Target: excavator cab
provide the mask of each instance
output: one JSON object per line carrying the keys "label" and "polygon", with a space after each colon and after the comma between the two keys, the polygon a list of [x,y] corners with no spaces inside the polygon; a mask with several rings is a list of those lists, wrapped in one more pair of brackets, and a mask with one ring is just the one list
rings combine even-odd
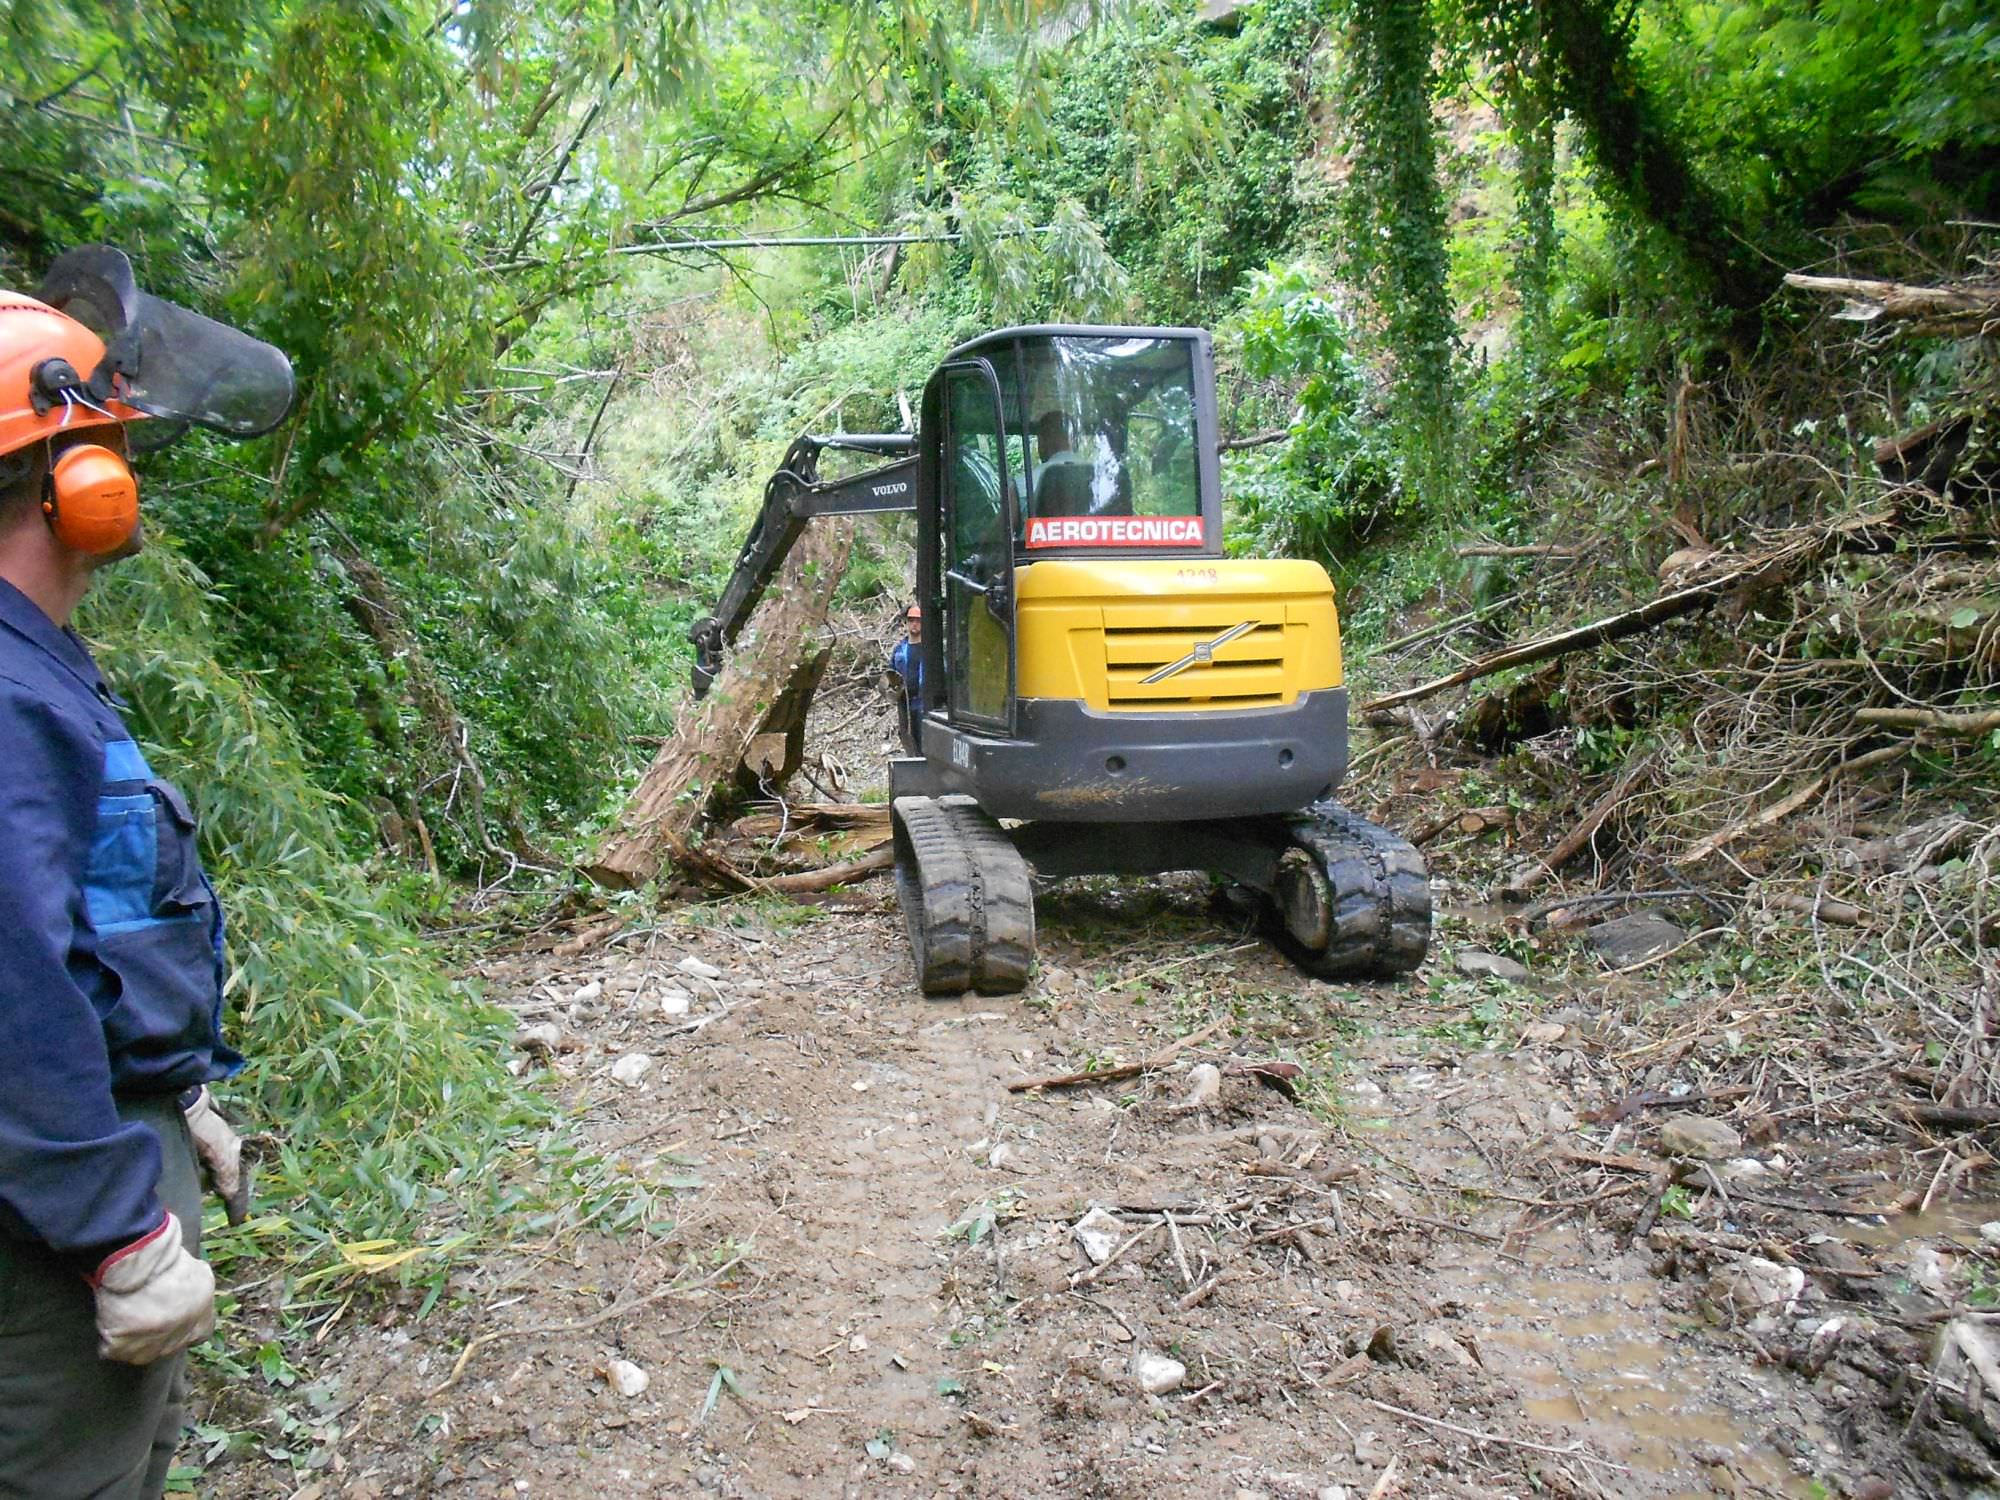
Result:
{"label": "excavator cab", "polygon": [[[1430,895],[1422,857],[1405,841],[1332,803],[1347,764],[1346,699],[1333,585],[1316,562],[1225,558],[1211,342],[1202,329],[1048,325],[997,330],[954,350],[926,383],[916,433],[800,437],[772,482],[720,609],[694,626],[699,691],[798,532],[812,515],[915,509],[918,535],[917,590],[925,621],[918,753],[890,764],[897,879],[919,984],[927,994],[1018,991],[1033,970],[1035,879],[1087,874],[1209,873],[1255,895],[1274,940],[1315,976],[1393,975],[1417,967],[1429,945]],[[815,462],[828,446],[868,451],[895,461],[841,481],[821,482]]]}
{"label": "excavator cab", "polygon": [[923,430],[934,435],[920,457],[919,494],[934,501],[920,507],[919,591],[946,624],[936,643],[947,724],[1010,735],[1018,729],[1019,641],[1015,627],[1016,575],[1033,563],[1063,557],[1158,555],[1183,559],[1220,556],[1220,504],[1213,443],[1213,383],[1207,335],[1194,330],[1050,329],[1009,330],[959,349],[934,375],[925,394]]}
{"label": "excavator cab", "polygon": [[941,627],[927,632],[925,681],[941,685],[921,724],[924,777],[908,767],[904,780],[975,798],[994,817],[1091,823],[1177,822],[1288,813],[1331,794],[1345,768],[1346,720],[1332,584],[1318,564],[1224,559],[1211,343],[1203,330],[1040,327],[997,332],[953,352],[924,392],[917,483],[919,600]]}

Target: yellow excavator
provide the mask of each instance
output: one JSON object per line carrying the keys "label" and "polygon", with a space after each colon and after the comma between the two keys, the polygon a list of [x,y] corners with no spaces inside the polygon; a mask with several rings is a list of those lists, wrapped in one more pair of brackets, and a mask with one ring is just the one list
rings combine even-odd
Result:
{"label": "yellow excavator", "polygon": [[[920,987],[928,994],[1017,991],[1034,963],[1034,877],[1202,871],[1256,895],[1274,939],[1308,972],[1324,978],[1394,975],[1417,967],[1428,948],[1432,904],[1424,862],[1411,843],[1333,803],[1347,765],[1347,707],[1334,588],[1318,563],[1224,558],[1213,362],[1209,334],[1199,329],[1047,325],[1001,329],[954,350],[926,383],[915,433],[804,435],[787,452],[717,610],[692,627],[699,695],[802,529],[817,515],[915,511],[918,596],[924,619],[916,752],[890,764],[897,883]],[[892,460],[843,479],[821,480],[817,463],[826,450],[860,451]]]}

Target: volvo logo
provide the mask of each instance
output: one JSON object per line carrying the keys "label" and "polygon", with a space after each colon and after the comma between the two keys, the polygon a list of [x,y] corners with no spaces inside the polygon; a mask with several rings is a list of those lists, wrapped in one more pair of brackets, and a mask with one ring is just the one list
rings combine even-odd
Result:
{"label": "volvo logo", "polygon": [[1184,656],[1141,679],[1142,685],[1152,685],[1172,677],[1193,666],[1212,664],[1218,649],[1256,628],[1259,622],[1251,620],[1237,624],[1210,640],[1199,643]]}

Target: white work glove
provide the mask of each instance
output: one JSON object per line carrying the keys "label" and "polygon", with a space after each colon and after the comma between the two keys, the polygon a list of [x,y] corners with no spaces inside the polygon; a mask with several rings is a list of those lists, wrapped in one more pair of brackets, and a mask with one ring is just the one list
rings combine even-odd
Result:
{"label": "white work glove", "polygon": [[186,1250],[179,1221],[170,1211],[159,1229],[107,1257],[93,1279],[100,1358],[131,1365],[145,1366],[177,1353],[206,1337],[215,1328],[214,1277],[209,1265]]}
{"label": "white work glove", "polygon": [[208,1089],[204,1085],[183,1111],[198,1158],[210,1183],[223,1203],[229,1225],[240,1225],[247,1220],[250,1191],[250,1172],[242,1160],[243,1145],[240,1138],[215,1107]]}

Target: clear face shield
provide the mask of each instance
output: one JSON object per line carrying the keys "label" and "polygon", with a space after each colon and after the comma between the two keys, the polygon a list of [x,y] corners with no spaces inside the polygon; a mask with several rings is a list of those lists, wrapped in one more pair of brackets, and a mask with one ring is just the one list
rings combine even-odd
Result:
{"label": "clear face shield", "polygon": [[159,420],[134,425],[127,434],[135,447],[153,449],[171,441],[192,424],[236,440],[255,437],[276,428],[291,408],[295,387],[290,362],[281,351],[232,328],[139,290],[125,254],[107,246],[88,246],[68,252],[52,263],[37,298],[90,327],[106,344],[105,360],[85,380],[90,397],[100,402],[116,399]]}

